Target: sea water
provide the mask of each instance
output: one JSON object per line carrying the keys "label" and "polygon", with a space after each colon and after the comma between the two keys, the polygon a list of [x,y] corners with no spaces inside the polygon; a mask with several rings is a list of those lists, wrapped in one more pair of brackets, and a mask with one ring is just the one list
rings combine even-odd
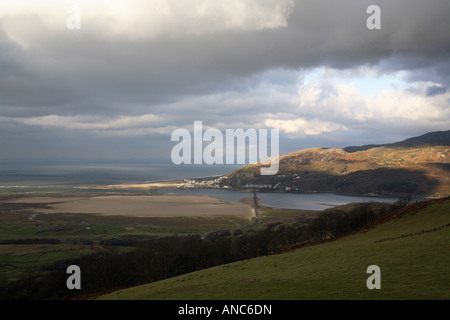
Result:
{"label": "sea water", "polygon": [[4,161],[0,163],[0,194],[72,192],[91,190],[98,186],[125,184],[134,184],[207,177],[212,177],[224,175],[238,168],[237,166],[226,166],[186,165],[177,166],[170,163],[124,162],[107,163],[101,162],[73,162],[63,163],[59,162],[37,161],[10,162]]}

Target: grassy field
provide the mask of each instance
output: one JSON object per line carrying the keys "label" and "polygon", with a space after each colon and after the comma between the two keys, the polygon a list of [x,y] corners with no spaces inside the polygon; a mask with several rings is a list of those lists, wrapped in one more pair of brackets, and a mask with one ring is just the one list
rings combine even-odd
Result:
{"label": "grassy field", "polygon": [[[181,236],[193,234],[201,234],[223,230],[233,231],[239,229],[257,228],[272,223],[289,220],[299,217],[306,219],[313,212],[296,210],[279,210],[264,208],[263,217],[256,224],[245,219],[233,216],[197,217],[149,217],[145,218],[125,216],[105,216],[90,214],[61,213],[57,214],[39,214],[35,213],[35,208],[46,207],[43,203],[10,203],[0,202],[0,280],[16,280],[27,274],[31,270],[39,270],[56,263],[66,260],[76,258],[103,250],[109,246],[104,242],[113,239],[134,239],[138,240],[171,236]],[[134,249],[129,247],[115,245],[114,249],[122,252]],[[58,243],[32,243],[44,239],[54,240]],[[69,197],[73,194],[52,194],[52,197]],[[31,243],[20,243],[25,240],[31,240]],[[3,196],[3,199],[12,198]],[[49,197],[44,193],[43,197]],[[88,196],[93,194],[84,194]]]}
{"label": "grassy field", "polygon": [[[247,299],[251,300],[278,299],[288,300],[297,299],[324,299],[329,300],[370,299],[450,299],[450,258],[449,254],[450,232],[450,200],[433,200],[426,204],[416,204],[408,207],[392,219],[352,235],[329,242],[295,249],[287,253],[257,258],[212,268],[154,283],[115,292],[97,298],[100,299],[150,299],[180,300],[189,299]],[[381,270],[381,290],[369,290],[366,285],[366,281],[369,276],[366,271],[369,265],[378,265]]]}

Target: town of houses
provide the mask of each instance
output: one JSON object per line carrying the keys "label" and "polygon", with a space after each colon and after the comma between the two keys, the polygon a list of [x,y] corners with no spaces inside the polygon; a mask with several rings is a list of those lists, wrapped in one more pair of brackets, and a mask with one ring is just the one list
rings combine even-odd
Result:
{"label": "town of houses", "polygon": [[[227,182],[228,177],[222,176],[217,178],[191,179],[185,179],[183,184],[177,188],[192,189],[199,189],[203,188],[214,189],[234,189]],[[279,182],[275,184],[252,184],[250,183],[240,186],[239,189],[250,190],[262,190],[285,191],[299,191],[299,189],[295,187],[283,185],[283,184]],[[292,175],[277,175],[278,178],[290,179],[296,180],[300,179],[297,173]]]}

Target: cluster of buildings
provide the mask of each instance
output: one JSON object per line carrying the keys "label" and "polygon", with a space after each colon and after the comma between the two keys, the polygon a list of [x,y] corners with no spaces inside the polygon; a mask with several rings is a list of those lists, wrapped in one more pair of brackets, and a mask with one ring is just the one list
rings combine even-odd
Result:
{"label": "cluster of buildings", "polygon": [[227,185],[224,185],[224,181],[228,178],[224,176],[221,177],[213,179],[185,179],[183,185],[178,187],[179,188],[194,189],[202,188],[221,189],[231,189],[231,187]]}
{"label": "cluster of buildings", "polygon": [[[204,188],[211,189],[233,189],[256,190],[261,190],[284,191],[288,192],[293,191],[299,191],[297,187],[286,186],[279,182],[275,184],[268,184],[246,183],[248,184],[233,187],[226,183],[228,178],[229,177],[223,176],[216,178],[190,179],[185,179],[183,184],[177,188],[192,189],[200,189]],[[279,178],[284,178],[299,179],[300,177],[296,174],[294,175],[279,175]]]}

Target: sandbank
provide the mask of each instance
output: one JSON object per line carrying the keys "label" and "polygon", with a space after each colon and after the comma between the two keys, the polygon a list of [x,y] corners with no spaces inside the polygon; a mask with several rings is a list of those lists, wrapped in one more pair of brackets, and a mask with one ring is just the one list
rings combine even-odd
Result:
{"label": "sandbank", "polygon": [[203,217],[226,216],[236,216],[247,219],[251,218],[253,213],[251,205],[241,203],[232,203],[206,196],[178,195],[162,194],[164,195],[110,195],[102,196],[63,198],[53,197],[30,197],[8,200],[17,203],[46,203],[48,208],[34,208],[35,212],[46,214],[63,213],[72,213],[95,214],[105,216],[115,216],[152,217]]}
{"label": "sandbank", "polygon": [[184,184],[184,183],[185,182],[177,180],[179,181],[168,181],[156,182],[148,183],[130,184],[108,185],[100,186],[96,186],[95,189],[109,190],[120,189],[143,189],[164,188],[175,188]]}

